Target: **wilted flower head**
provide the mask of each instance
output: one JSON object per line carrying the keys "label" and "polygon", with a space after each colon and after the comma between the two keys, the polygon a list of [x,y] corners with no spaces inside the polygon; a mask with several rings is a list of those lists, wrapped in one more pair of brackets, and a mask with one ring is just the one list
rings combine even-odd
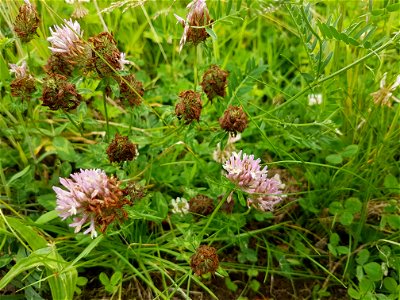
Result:
{"label": "wilted flower head", "polygon": [[119,186],[119,182],[114,178],[108,178],[104,171],[98,169],[86,170],[82,170],[71,175],[72,179],[64,178],[60,178],[60,182],[67,190],[62,189],[58,187],[52,187],[57,196],[57,205],[56,209],[59,213],[59,216],[64,220],[69,217],[73,217],[73,223],[68,226],[75,227],[75,233],[79,232],[86,223],[90,225],[84,232],[84,234],[91,233],[92,238],[97,236],[96,227],[100,227],[100,231],[104,232],[109,224],[115,220],[120,221],[128,217],[123,208],[124,205],[130,204],[130,202],[122,197],[123,193]]}
{"label": "wilted flower head", "polygon": [[66,3],[70,4],[75,6],[74,13],[73,11],[72,17],[77,18],[81,18],[87,15],[88,11],[89,10],[85,8],[82,3],[85,2],[90,2],[90,0],[65,0]]}
{"label": "wilted flower head", "polygon": [[248,200],[248,205],[253,205],[258,209],[265,211],[272,210],[274,205],[278,203],[282,200],[281,192],[282,184],[276,177],[270,178],[267,177],[268,174],[266,165],[262,170],[260,164],[260,159],[255,160],[253,155],[248,155],[244,153],[242,159],[242,150],[239,153],[233,152],[231,156],[222,167],[228,172],[224,175],[232,182],[245,192],[249,194]]}
{"label": "wilted flower head", "polygon": [[189,210],[192,214],[193,213],[206,216],[212,213],[214,209],[214,203],[213,199],[205,195],[203,195],[199,194],[189,200]]}
{"label": "wilted flower head", "polygon": [[399,99],[393,95],[393,93],[397,88],[400,84],[400,75],[397,76],[395,80],[391,86],[386,86],[386,81],[387,73],[384,73],[384,74],[380,82],[380,89],[377,91],[371,94],[376,105],[385,105],[389,107],[391,107],[392,104],[390,100],[392,99],[397,102],[400,102],[400,99]]}
{"label": "wilted flower head", "polygon": [[19,8],[19,12],[15,20],[14,25],[14,30],[17,35],[21,40],[21,41],[26,43],[30,41],[34,36],[39,25],[40,20],[37,13],[36,8],[28,1],[30,0],[25,0],[25,4],[24,4]]}
{"label": "wilted flower head", "polygon": [[180,100],[176,105],[175,110],[176,115],[180,118],[183,117],[185,120],[186,124],[188,124],[195,120],[199,121],[202,108],[202,104],[201,97],[200,93],[190,90],[180,92],[179,96]]}
{"label": "wilted flower head", "polygon": [[200,276],[209,273],[215,273],[219,266],[219,260],[216,249],[212,247],[205,245],[201,245],[197,250],[195,254],[190,258],[190,264],[191,268],[196,275]]}
{"label": "wilted flower head", "polygon": [[62,75],[56,74],[52,74],[44,80],[43,87],[42,96],[43,106],[48,106],[52,110],[62,109],[66,111],[76,108],[82,99],[81,95],[78,93],[74,84],[68,82],[66,77]]}
{"label": "wilted flower head", "polygon": [[187,200],[185,198],[177,197],[176,199],[172,199],[171,201],[172,209],[172,213],[177,214],[187,214],[189,211],[189,204]]}
{"label": "wilted flower head", "polygon": [[246,127],[247,127],[248,123],[247,115],[246,114],[240,106],[234,106],[230,105],[224,112],[223,116],[219,119],[219,121],[221,128],[228,132],[229,132],[233,135],[236,135],[238,131],[239,132],[243,132]]}
{"label": "wilted flower head", "polygon": [[63,75],[67,77],[71,76],[75,68],[75,64],[70,63],[69,59],[65,54],[61,53],[53,52],[55,53],[51,53],[50,57],[48,59],[47,63],[44,67],[44,71],[45,70],[47,74],[58,74]]}
{"label": "wilted flower head", "polygon": [[24,99],[30,98],[31,94],[36,90],[35,83],[35,79],[29,74],[26,61],[22,61],[21,67],[15,64],[9,64],[10,69],[10,73],[15,73],[15,79],[10,83],[11,92],[12,96],[16,97],[20,97]]}
{"label": "wilted flower head", "polygon": [[322,94],[309,94],[308,97],[308,104],[309,106],[318,105],[322,104],[323,98],[322,99]]}
{"label": "wilted flower head", "polygon": [[217,147],[216,148],[213,152],[213,158],[216,162],[223,163],[228,160],[231,154],[235,149],[235,147],[234,143],[235,143],[241,139],[241,135],[240,133],[235,136],[230,135],[229,134],[227,143],[224,149],[221,148],[221,143],[217,143]]}
{"label": "wilted flower head", "polygon": [[131,161],[131,160],[136,159],[139,154],[138,150],[137,145],[129,141],[128,136],[122,136],[116,133],[115,137],[109,145],[106,152],[111,163],[112,162],[116,162]]}
{"label": "wilted flower head", "polygon": [[129,74],[129,75],[118,77],[117,80],[119,81],[120,91],[120,99],[123,103],[127,103],[130,106],[137,106],[141,104],[143,98],[144,92],[143,84],[141,81],[137,80],[134,74]]}
{"label": "wilted flower head", "polygon": [[127,61],[125,59],[125,55],[120,53],[117,47],[117,44],[113,36],[108,32],[103,32],[89,39],[89,40],[93,45],[94,49],[93,56],[93,65],[100,77],[113,76],[115,72],[114,70],[122,70]]}
{"label": "wilted flower head", "polygon": [[82,41],[83,29],[81,32],[80,24],[76,21],[71,20],[64,20],[64,25],[60,26],[56,25],[55,24],[54,29],[50,27],[51,36],[47,39],[51,44],[50,50],[54,53],[62,53],[71,57],[76,57],[81,55],[85,53],[85,49],[83,39]]}
{"label": "wilted flower head", "polygon": [[[210,18],[208,9],[205,0],[194,0],[187,5],[189,12],[187,16],[186,21],[182,18],[175,14],[174,14],[180,24],[184,27],[184,31],[182,37],[180,41],[180,46],[179,51],[181,51],[183,47],[186,42],[190,42],[196,45],[201,42],[205,40],[209,35],[206,30],[205,27],[210,25],[212,22]],[[196,28],[200,26],[202,28]]]}
{"label": "wilted flower head", "polygon": [[227,78],[229,74],[228,72],[221,69],[216,65],[212,65],[203,75],[201,85],[204,92],[207,96],[210,101],[217,96],[224,97],[226,92],[225,91],[227,84]]}

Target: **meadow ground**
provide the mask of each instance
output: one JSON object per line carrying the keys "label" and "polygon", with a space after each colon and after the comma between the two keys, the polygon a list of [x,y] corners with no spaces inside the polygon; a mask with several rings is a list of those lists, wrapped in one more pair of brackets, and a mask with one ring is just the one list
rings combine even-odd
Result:
{"label": "meadow ground", "polygon": [[400,80],[400,3],[396,1],[267,1],[247,0],[143,1],[129,0],[117,2],[99,0],[37,1],[0,1],[0,299],[396,299],[400,299],[400,128],[399,124]]}

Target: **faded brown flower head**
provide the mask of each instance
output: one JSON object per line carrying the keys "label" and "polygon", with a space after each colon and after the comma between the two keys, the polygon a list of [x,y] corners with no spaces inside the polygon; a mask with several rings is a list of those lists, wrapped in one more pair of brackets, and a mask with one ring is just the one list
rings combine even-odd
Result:
{"label": "faded brown flower head", "polygon": [[93,44],[94,50],[92,54],[92,62],[94,67],[98,73],[100,77],[114,76],[115,70],[121,70],[121,54],[117,47],[117,43],[111,33],[106,32],[102,32],[96,36],[90,38],[89,42]]}
{"label": "faded brown flower head", "polygon": [[28,1],[30,0],[25,0],[25,4],[24,4],[19,8],[19,12],[15,20],[14,25],[14,30],[17,35],[21,40],[22,42],[26,43],[33,39],[36,34],[36,31],[39,25],[40,20],[37,13],[36,8]]}
{"label": "faded brown flower head", "polygon": [[194,0],[188,4],[187,7],[189,11],[187,16],[186,21],[182,18],[175,14],[174,14],[180,24],[184,27],[184,31],[182,37],[180,41],[180,46],[179,51],[181,51],[185,43],[190,42],[196,45],[206,40],[210,36],[207,32],[205,27],[212,25],[212,21],[210,18],[208,9],[205,0]]}
{"label": "faded brown flower head", "polygon": [[390,85],[389,86],[386,82],[387,73],[384,73],[382,78],[380,82],[380,88],[379,90],[375,92],[370,94],[373,98],[375,104],[378,105],[391,107],[393,101],[399,103],[400,99],[399,99],[393,95],[393,93],[400,85],[400,75],[397,75],[397,76],[394,82]]}
{"label": "faded brown flower head", "polygon": [[214,208],[213,198],[212,200],[209,196],[202,195],[201,194],[194,197],[189,200],[189,211],[193,213],[206,216],[213,212]]}
{"label": "faded brown flower head", "polygon": [[28,72],[27,65],[26,61],[23,61],[22,65],[18,66],[15,64],[9,64],[10,68],[10,72],[15,74],[15,79],[11,82],[10,86],[11,90],[11,95],[15,97],[21,97],[22,100],[29,99],[36,90],[35,84],[35,80],[32,75]]}
{"label": "faded brown flower head", "polygon": [[133,183],[129,183],[123,190],[122,189],[124,197],[127,197],[132,202],[136,200],[138,200],[144,197],[145,195],[145,188],[139,184],[135,182],[131,182]]}
{"label": "faded brown flower head", "polygon": [[179,96],[180,100],[177,104],[175,108],[175,112],[178,118],[184,118],[186,124],[190,124],[194,120],[199,121],[202,108],[202,104],[201,97],[200,93],[190,90],[180,92]]}
{"label": "faded brown flower head", "polygon": [[242,108],[243,107],[238,106],[234,106],[230,105],[225,111],[223,115],[219,120],[219,121],[221,128],[235,135],[239,132],[243,132],[246,127],[247,127],[248,123],[247,115],[245,113]]}
{"label": "faded brown flower head", "polygon": [[227,84],[227,78],[229,74],[228,72],[221,69],[217,65],[212,65],[204,74],[202,80],[201,85],[204,92],[207,96],[210,101],[217,96],[224,97],[226,93],[225,91]]}
{"label": "faded brown flower head", "polygon": [[46,65],[44,66],[44,70],[45,70],[47,74],[59,74],[63,75],[67,77],[71,76],[72,73],[74,69],[74,65],[68,62],[66,59],[65,55],[61,53],[52,53],[48,60]]}
{"label": "faded brown flower head", "polygon": [[123,76],[118,78],[120,87],[120,98],[122,102],[126,102],[131,106],[137,106],[141,104],[144,93],[143,83],[140,81],[136,80],[135,75],[133,74],[129,74],[131,75]]}
{"label": "faded brown flower head", "polygon": [[109,145],[106,151],[110,162],[118,162],[129,161],[133,160],[138,157],[139,152],[138,151],[137,145],[129,141],[128,136],[122,136],[117,133],[112,141]]}
{"label": "faded brown flower head", "polygon": [[217,253],[215,248],[205,245],[201,245],[197,250],[195,254],[191,258],[190,265],[194,273],[199,276],[206,274],[210,272],[213,273],[217,270],[219,265],[219,261]]}
{"label": "faded brown flower head", "polygon": [[51,74],[44,80],[42,96],[43,106],[48,106],[51,110],[55,110],[62,109],[66,111],[72,110],[78,106],[82,99],[81,95],[78,93],[74,84],[68,82],[66,77],[62,75],[58,74]]}

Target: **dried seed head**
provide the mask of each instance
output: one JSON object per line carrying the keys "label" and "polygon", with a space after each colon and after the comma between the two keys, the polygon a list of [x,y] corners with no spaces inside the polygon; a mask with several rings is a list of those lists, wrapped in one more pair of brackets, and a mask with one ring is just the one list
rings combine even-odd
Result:
{"label": "dried seed head", "polygon": [[128,198],[133,204],[133,201],[138,200],[144,197],[145,195],[145,188],[140,185],[134,182],[132,183],[130,183],[122,190],[124,197]]}
{"label": "dried seed head", "polygon": [[243,107],[236,106],[232,106],[230,105],[225,111],[223,116],[219,119],[219,121],[221,128],[235,135],[239,132],[243,132],[246,127],[247,127],[248,123],[247,115],[245,113],[242,108]]}
{"label": "dried seed head", "polygon": [[126,102],[131,106],[137,106],[141,104],[144,93],[143,83],[140,81],[136,80],[135,75],[131,74],[130,75],[124,76],[118,78],[120,87],[120,98],[122,102]]}
{"label": "dried seed head", "polygon": [[117,47],[117,44],[114,38],[110,33],[106,32],[102,32],[96,36],[90,38],[89,41],[93,44],[94,50],[92,54],[92,62],[94,67],[98,73],[100,77],[114,76],[115,70],[121,70],[121,64],[121,54]]}
{"label": "dried seed head", "polygon": [[213,212],[214,208],[214,206],[213,199],[204,195],[197,195],[197,196],[190,199],[189,202],[189,207],[190,205],[189,211],[196,214],[204,215],[204,216],[208,215]]}
{"label": "dried seed head", "polygon": [[17,35],[21,40],[22,42],[26,43],[33,39],[36,34],[36,31],[39,25],[40,20],[37,13],[36,8],[28,1],[30,0],[25,0],[25,4],[19,8],[19,12],[15,20],[14,25],[14,30]]}
{"label": "dried seed head", "polygon": [[130,161],[136,159],[139,153],[138,150],[137,145],[129,141],[128,136],[122,136],[116,133],[115,137],[109,145],[106,152],[111,163],[112,162],[117,162]]}
{"label": "dried seed head", "polygon": [[195,254],[191,258],[190,265],[194,273],[199,276],[206,274],[210,272],[213,273],[217,270],[219,265],[219,261],[217,253],[215,248],[205,245],[201,245],[197,250]]}
{"label": "dried seed head", "polygon": [[201,97],[200,93],[191,90],[187,90],[182,92],[179,94],[180,102],[176,105],[175,110],[176,115],[180,118],[183,117],[186,124],[190,124],[194,120],[199,121],[202,108],[202,104]]}
{"label": "dried seed head", "polygon": [[15,79],[11,82],[10,86],[11,90],[11,95],[15,97],[21,97],[22,100],[29,99],[36,90],[35,84],[35,80],[28,71],[26,61],[23,61],[22,65],[18,66],[15,64],[9,64],[10,68],[10,72],[15,74]]}
{"label": "dried seed head", "polygon": [[66,111],[72,110],[78,106],[82,99],[81,95],[77,91],[75,85],[68,82],[66,77],[62,75],[56,74],[51,74],[44,80],[42,96],[43,106],[48,106],[51,110],[55,110],[62,109]]}
{"label": "dried seed head", "polygon": [[201,85],[204,92],[207,96],[210,101],[217,96],[224,97],[226,93],[225,91],[227,84],[227,78],[229,74],[228,72],[221,69],[217,65],[212,65],[204,74],[202,80]]}
{"label": "dried seed head", "polygon": [[64,55],[60,53],[52,53],[47,62],[47,63],[44,68],[47,74],[59,74],[63,75],[67,77],[71,76],[72,73],[74,69],[74,65],[73,65],[67,61],[65,55]]}

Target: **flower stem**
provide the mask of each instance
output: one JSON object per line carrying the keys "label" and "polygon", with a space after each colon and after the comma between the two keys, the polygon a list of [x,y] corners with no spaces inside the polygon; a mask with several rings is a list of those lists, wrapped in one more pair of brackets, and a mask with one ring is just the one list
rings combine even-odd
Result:
{"label": "flower stem", "polygon": [[194,90],[195,92],[198,84],[198,45],[195,45],[194,48],[194,57],[195,55],[193,68],[194,72]]}
{"label": "flower stem", "polygon": [[214,218],[216,214],[225,202],[229,196],[233,191],[232,189],[225,194],[223,198],[218,204],[215,208],[213,212],[209,218],[206,224],[203,228],[199,235],[202,239],[204,235],[211,222]]}
{"label": "flower stem", "polygon": [[79,132],[82,136],[83,134],[82,128],[80,128],[76,122],[72,119],[68,112],[65,112],[65,114],[66,116],[73,125]]}
{"label": "flower stem", "polygon": [[106,139],[105,139],[107,143],[109,140],[109,120],[108,115],[107,104],[106,93],[103,93],[103,98],[104,110],[106,122]]}

